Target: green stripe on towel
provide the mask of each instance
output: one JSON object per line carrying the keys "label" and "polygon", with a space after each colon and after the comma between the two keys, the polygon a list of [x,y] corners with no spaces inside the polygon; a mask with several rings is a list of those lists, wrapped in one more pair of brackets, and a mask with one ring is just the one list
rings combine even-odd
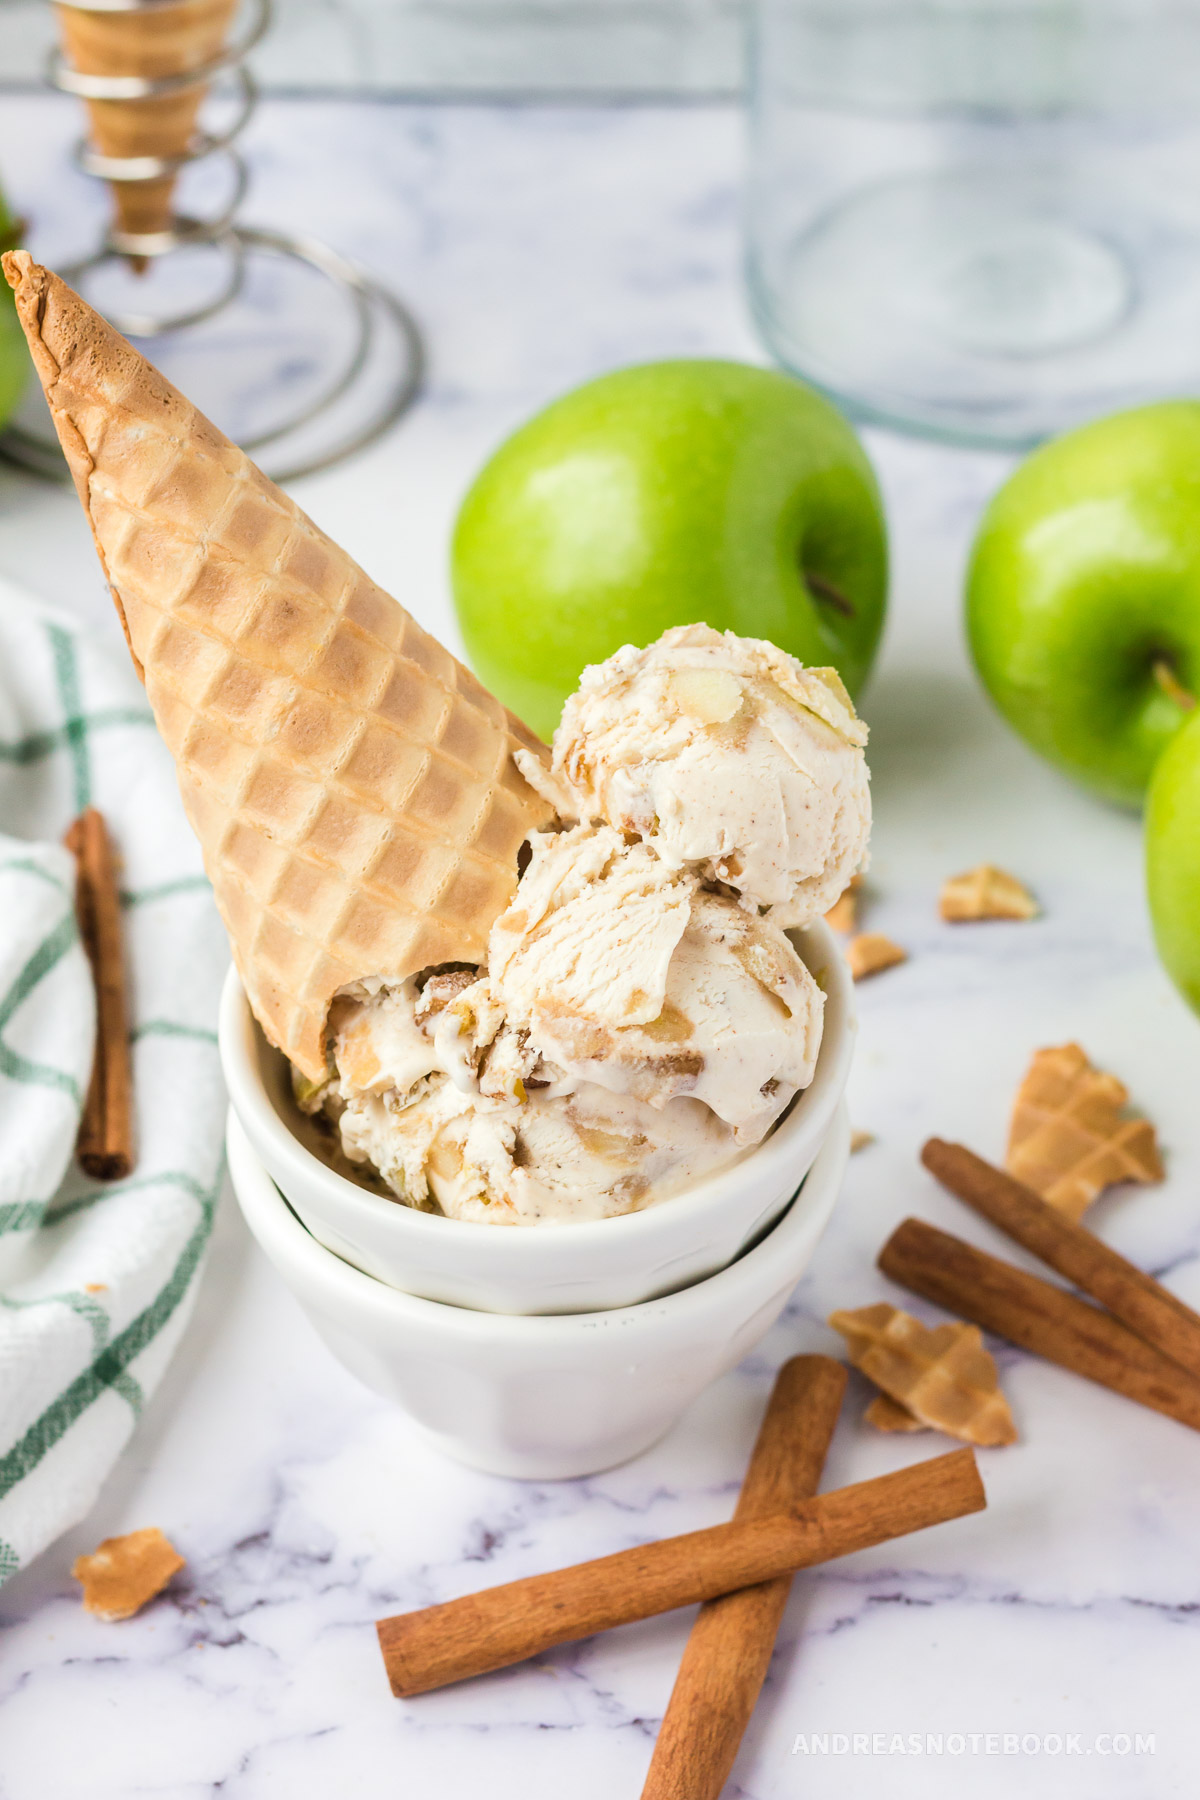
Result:
{"label": "green stripe on towel", "polygon": [[78,814],[89,806],[91,799],[91,772],[87,720],[82,716],[75,645],[70,635],[58,625],[46,625],[53,655],[56,679],[64,715],[63,727],[74,770],[75,810]]}
{"label": "green stripe on towel", "polygon": [[120,895],[121,906],[127,910],[189,893],[211,893],[211,886],[204,875],[182,877],[140,890],[123,890]]}
{"label": "green stripe on towel", "polygon": [[217,1032],[211,1029],[165,1020],[149,1020],[135,1027],[130,1034],[130,1041],[135,1042],[147,1037],[163,1037],[189,1039],[215,1046],[218,1041]]}
{"label": "green stripe on towel", "polygon": [[[0,1002],[0,1032],[43,977],[50,972],[77,941],[77,931],[74,913],[67,913],[27,961]],[[72,1096],[79,1105],[83,1102],[77,1081],[67,1072],[31,1061],[11,1049],[0,1036],[0,1073],[18,1082],[59,1088]]]}
{"label": "green stripe on towel", "polygon": [[[203,1206],[212,1204],[209,1194],[194,1177],[183,1171],[169,1170],[157,1174],[133,1178],[125,1182],[98,1185],[84,1193],[58,1203],[52,1204],[46,1215],[46,1224],[55,1224],[98,1203],[159,1185],[176,1186],[188,1193]],[[216,1184],[219,1192],[220,1176]]]}
{"label": "green stripe on towel", "polygon": [[10,1232],[34,1228],[42,1222],[46,1205],[45,1201],[28,1201],[0,1205],[0,1235]]}
{"label": "green stripe on towel", "polygon": [[153,715],[146,709],[126,707],[100,708],[79,720],[72,720],[62,725],[29,734],[23,738],[8,742],[0,741],[0,763],[24,768],[70,745],[79,726],[83,725],[89,738],[100,731],[125,726],[139,726],[154,727]]}
{"label": "green stripe on towel", "polygon": [[91,1404],[110,1388],[120,1392],[128,1366],[148,1346],[168,1322],[185,1295],[205,1249],[224,1170],[223,1160],[216,1181],[203,1200],[201,1217],[171,1275],[153,1302],[119,1334],[40,1416],[0,1460],[0,1500],[34,1468],[51,1447],[59,1441]]}

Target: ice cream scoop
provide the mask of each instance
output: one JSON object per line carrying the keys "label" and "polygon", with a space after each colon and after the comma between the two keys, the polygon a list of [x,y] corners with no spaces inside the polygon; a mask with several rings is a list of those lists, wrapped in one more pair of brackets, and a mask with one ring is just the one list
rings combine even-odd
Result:
{"label": "ice cream scoop", "polygon": [[824,911],[864,861],[870,817],[863,729],[833,671],[805,669],[767,643],[720,634],[702,625],[671,632],[646,651],[629,647],[586,674],[556,736],[552,768],[526,758],[525,777],[571,826],[534,832],[514,898],[492,925],[483,964],[437,968],[397,984],[362,982],[333,1009],[335,1081],[325,1097],[348,1157],[374,1166],[404,1200],[463,1218],[522,1224],[609,1216],[654,1204],[758,1144],[814,1072],[822,1031],[823,995],[783,929]]}
{"label": "ice cream scoop", "polygon": [[694,627],[593,671],[568,711],[549,775],[539,762],[527,776],[576,826],[533,833],[514,899],[491,927],[484,964],[440,967],[398,983],[361,981],[336,1002],[331,1019],[336,1078],[321,1097],[351,1161],[371,1164],[406,1202],[466,1219],[523,1224],[604,1217],[654,1204],[758,1144],[814,1072],[822,1031],[824,997],[778,920],[822,909],[862,860],[869,815],[860,728],[835,678],[804,670],[771,647]]}
{"label": "ice cream scoop", "polygon": [[699,1099],[745,1143],[757,1142],[800,1087],[811,1081],[820,1040],[823,996],[783,930],[724,895],[704,890],[696,874],[674,870],[644,843],[629,844],[611,827],[580,826],[563,834],[535,834],[532,857],[512,904],[491,929],[488,963],[490,991],[511,1028],[524,1032],[564,1084],[592,1083],[665,1110],[681,1095]]}
{"label": "ice cream scoop", "polygon": [[340,1120],[342,1146],[351,1159],[372,1164],[404,1199],[456,1218],[493,1224],[534,1225],[600,1219],[638,1210],[683,1189],[704,1174],[736,1160],[740,1152],[730,1129],[699,1100],[677,1099],[662,1109],[586,1082],[565,1095],[533,1088],[522,1102],[497,1100],[463,1092],[443,1076],[407,1105],[394,1111],[378,1096],[364,1096],[347,1103]]}
{"label": "ice cream scoop", "polygon": [[311,1099],[336,1117],[342,1149],[352,1162],[371,1164],[406,1202],[462,1218],[517,1225],[605,1217],[653,1205],[758,1143],[812,1072],[820,1040],[823,995],[781,930],[724,896],[704,891],[696,875],[675,873],[645,845],[630,845],[608,826],[538,835],[515,901],[490,934],[488,970],[446,969],[398,984],[364,983],[337,1003],[333,1017],[334,1081]]}
{"label": "ice cream scoop", "polygon": [[523,772],[564,818],[602,821],[647,843],[669,864],[735,890],[749,906],[767,908],[779,926],[803,926],[827,910],[864,863],[870,826],[868,775],[863,749],[867,735],[835,670],[806,668],[771,644],[696,625],[669,631],[646,650],[627,645],[606,662],[585,670],[578,692],[566,703],[549,772],[531,756],[517,754]]}

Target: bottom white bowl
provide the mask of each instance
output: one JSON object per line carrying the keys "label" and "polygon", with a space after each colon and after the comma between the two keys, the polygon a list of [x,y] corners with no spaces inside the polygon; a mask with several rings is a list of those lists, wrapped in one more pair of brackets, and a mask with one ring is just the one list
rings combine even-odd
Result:
{"label": "bottom white bowl", "polygon": [[587,1475],[628,1460],[652,1446],[710,1382],[737,1364],[772,1326],[811,1259],[836,1201],[849,1153],[849,1124],[843,1105],[795,1200],[771,1231],[736,1261],[705,1280],[656,1300],[605,1312],[518,1316],[473,1311],[400,1293],[344,1262],[311,1236],[282,1197],[231,1111],[228,1138],[231,1180],[251,1231],[337,1359],[366,1385],[402,1405],[432,1443],[454,1458],[491,1472],[524,1479],[556,1479]]}

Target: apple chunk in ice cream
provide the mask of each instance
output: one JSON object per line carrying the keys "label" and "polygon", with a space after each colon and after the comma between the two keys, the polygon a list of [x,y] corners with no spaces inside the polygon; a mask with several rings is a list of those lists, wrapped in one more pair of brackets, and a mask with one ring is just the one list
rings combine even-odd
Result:
{"label": "apple chunk in ice cream", "polygon": [[835,670],[806,668],[773,645],[696,625],[671,630],[645,650],[627,646],[604,663],[585,670],[578,691],[567,701],[555,740],[551,772],[523,751],[516,758],[526,777],[566,817],[599,820],[638,836],[674,867],[695,867],[709,880],[735,889],[749,905],[767,908],[780,926],[804,926],[828,910],[864,862],[870,825],[866,732]]}
{"label": "apple chunk in ice cream", "polygon": [[647,651],[624,650],[586,675],[556,737],[553,769],[528,769],[560,811],[554,828],[534,833],[514,898],[491,927],[484,964],[438,967],[401,982],[359,982],[337,1000],[331,1015],[331,1079],[306,1100],[332,1117],[350,1161],[374,1166],[403,1201],[457,1218],[516,1225],[611,1217],[659,1202],[751,1151],[813,1076],[821,1039],[824,996],[783,927],[811,923],[863,863],[870,815],[862,727],[835,675],[804,668],[769,645],[695,627],[670,633]]}

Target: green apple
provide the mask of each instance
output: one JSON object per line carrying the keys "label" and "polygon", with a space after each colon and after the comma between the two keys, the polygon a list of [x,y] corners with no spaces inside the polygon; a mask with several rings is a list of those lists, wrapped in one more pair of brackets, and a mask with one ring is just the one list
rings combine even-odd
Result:
{"label": "green apple", "polygon": [[853,693],[867,676],[883,626],[887,574],[886,535],[878,488],[867,458],[850,427],[828,401],[795,380],[769,370],[721,360],[678,360],[632,367],[599,378],[564,396],[519,429],[491,458],[467,493],[455,529],[452,560],[454,594],[467,650],[481,679],[536,730],[549,737],[585,665],[602,660],[625,643],[648,644],[670,626],[696,622],[770,640],[808,664],[834,664]]}
{"label": "green apple", "polygon": [[[6,422],[15,409],[26,383],[30,369],[29,352],[15,311],[15,296],[4,281],[0,278],[0,427]],[[14,247],[20,242],[20,222],[14,219],[8,209],[2,193],[0,193],[0,252]]]}
{"label": "green apple", "polygon": [[1045,444],[1020,467],[987,508],[974,548],[967,583],[967,626],[976,667],[999,710],[1034,749],[1097,793],[1128,805],[1139,804],[1156,761],[1185,718],[1200,684],[1200,402],[1171,401],[1113,415]]}
{"label": "green apple", "polygon": [[1198,712],[1173,738],[1156,765],[1148,792],[1145,826],[1148,894],[1157,947],[1169,974],[1194,1009],[1200,1012],[1200,716]]}

